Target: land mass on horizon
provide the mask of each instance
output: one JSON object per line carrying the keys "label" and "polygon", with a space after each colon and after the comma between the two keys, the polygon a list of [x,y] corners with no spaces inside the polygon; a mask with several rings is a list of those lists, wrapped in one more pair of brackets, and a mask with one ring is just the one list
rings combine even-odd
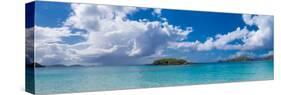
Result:
{"label": "land mass on horizon", "polygon": [[151,64],[156,65],[184,65],[192,63],[190,62],[189,62],[183,59],[171,58],[163,58],[156,60]]}
{"label": "land mass on horizon", "polygon": [[273,57],[273,55],[267,55],[269,56],[259,57],[255,57],[243,56],[239,56],[232,58],[221,60],[217,61],[220,62],[234,62],[249,61],[256,61],[269,60],[273,60],[274,55]]}
{"label": "land mass on horizon", "polygon": [[[188,61],[184,59],[172,58],[162,58],[155,60],[150,64],[148,65],[183,65],[192,64],[193,62]],[[221,60],[216,61],[218,62],[235,62],[252,61],[256,61],[269,60],[273,60],[273,55],[268,55],[268,56],[253,58],[246,56],[239,56],[232,58]],[[60,64],[52,65],[45,65],[35,62],[34,62],[30,64],[25,65],[28,67],[34,67],[38,68],[47,67],[87,67],[89,66],[79,65],[79,64],[67,66],[67,65]],[[90,65],[93,66],[95,65]]]}

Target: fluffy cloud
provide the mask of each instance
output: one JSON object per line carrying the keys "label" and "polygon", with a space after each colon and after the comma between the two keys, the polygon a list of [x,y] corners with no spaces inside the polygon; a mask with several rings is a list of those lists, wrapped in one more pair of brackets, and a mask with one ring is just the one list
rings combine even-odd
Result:
{"label": "fluffy cloud", "polygon": [[246,19],[249,18],[249,15],[244,15],[243,18],[245,22],[246,23],[251,26],[252,25],[254,25],[258,27],[258,30],[256,31],[251,32],[247,35],[247,39],[244,40],[245,43],[243,49],[248,49],[265,48],[269,48],[269,49],[273,48],[273,17],[271,16],[259,15],[261,16],[251,16],[251,19]]}
{"label": "fluffy cloud", "polygon": [[62,62],[66,62],[75,61],[73,55],[74,54],[70,54],[72,50],[68,47],[70,47],[70,45],[66,44],[60,44],[63,42],[62,38],[65,37],[76,35],[80,35],[76,33],[70,33],[72,32],[68,30],[70,29],[66,27],[53,28],[36,26],[31,29],[34,29],[34,39],[35,57],[35,61],[38,62],[48,64],[50,65]]}
{"label": "fluffy cloud", "polygon": [[73,12],[70,17],[66,20],[65,25],[68,26],[81,29],[85,29],[91,31],[96,31],[96,32],[104,29],[111,26],[102,26],[104,25],[101,20],[103,20],[109,22],[114,19],[115,20],[119,20],[126,19],[126,16],[135,12],[136,10],[137,12],[137,8],[133,7],[128,7],[110,6],[98,5],[80,4],[72,4],[71,7],[73,11]]}
{"label": "fluffy cloud", "polygon": [[[133,64],[129,62],[131,62],[152,56],[159,55],[160,57],[162,49],[172,42],[176,43],[185,39],[188,34],[192,31],[190,28],[185,29],[181,29],[177,26],[170,25],[168,22],[153,21],[149,22],[145,20],[134,21],[127,19],[127,16],[139,10],[134,7],[126,7],[110,6],[98,5],[76,4],[71,5],[73,12],[68,19],[64,22],[64,26],[62,27],[53,28],[36,26],[35,29],[35,37],[37,42],[35,46],[36,50],[35,55],[36,55],[35,60],[40,63],[49,65],[54,64],[68,64],[66,65],[77,64],[90,63],[98,65],[103,64]],[[63,37],[68,37],[73,35],[80,36],[86,39],[85,41],[73,44],[69,44],[63,43]],[[79,32],[73,32],[73,29],[77,29],[86,31],[86,33],[82,34]]]}
{"label": "fluffy cloud", "polygon": [[[112,65],[117,64],[135,64],[133,62],[145,64],[154,58],[166,56],[163,52],[165,48],[169,47],[170,48],[189,51],[207,51],[215,49],[222,50],[252,50],[262,48],[272,48],[273,32],[273,19],[271,16],[257,15],[243,15],[242,17],[247,26],[240,28],[239,27],[235,30],[226,34],[219,34],[214,37],[209,37],[203,42],[198,41],[190,42],[186,42],[188,34],[192,32],[192,27],[187,27],[186,29],[182,29],[178,26],[170,25],[165,18],[161,17],[161,9],[155,9],[154,12],[162,21],[150,21],[143,19],[138,21],[134,21],[127,18],[128,15],[131,15],[140,10],[139,8],[131,7],[106,6],[102,5],[72,4],[71,7],[73,11],[64,23],[62,27],[46,27],[36,26],[29,30],[34,30],[35,34],[35,61],[45,65],[64,64],[66,65],[79,64]],[[64,37],[78,36],[84,39],[83,41],[72,44],[65,43]],[[256,26],[258,30],[248,30],[248,26]],[[234,44],[231,42],[239,40],[243,43],[236,43]],[[145,11],[145,8],[141,9]]]}
{"label": "fluffy cloud", "polygon": [[61,41],[61,37],[65,36],[69,36],[70,34],[70,32],[68,28],[67,27],[55,28],[45,27],[35,26],[34,28],[36,33],[35,34],[34,38],[35,40],[36,45],[40,44],[49,43],[53,43]]}
{"label": "fluffy cloud", "polygon": [[[217,34],[214,38],[210,37],[204,42],[197,41],[193,42],[171,43],[173,44],[173,48],[181,48],[191,50],[202,51],[206,51],[215,49],[222,50],[246,50],[265,49],[272,49],[273,47],[273,18],[272,16],[260,15],[243,15],[242,17],[244,21],[244,22],[248,25],[243,28],[238,27],[235,31],[230,32],[226,34]],[[247,27],[250,26],[248,27],[255,26],[259,29],[255,30],[250,31]],[[238,40],[242,42],[243,43],[233,44],[231,43]]]}

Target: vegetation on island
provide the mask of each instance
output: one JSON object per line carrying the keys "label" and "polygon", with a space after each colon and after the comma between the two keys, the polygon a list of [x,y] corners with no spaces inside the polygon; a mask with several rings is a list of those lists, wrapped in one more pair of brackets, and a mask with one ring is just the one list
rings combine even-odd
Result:
{"label": "vegetation on island", "polygon": [[219,62],[234,62],[249,61],[254,61],[269,60],[273,60],[273,55],[267,55],[269,56],[259,57],[255,57],[257,58],[246,56],[238,56],[233,58],[222,60],[217,61]]}
{"label": "vegetation on island", "polygon": [[240,56],[236,57],[224,60],[220,60],[219,62],[235,62],[248,61],[252,61],[253,59],[247,56]]}
{"label": "vegetation on island", "polygon": [[184,65],[189,64],[191,63],[183,59],[169,58],[163,58],[161,59],[156,60],[151,64],[156,65]]}

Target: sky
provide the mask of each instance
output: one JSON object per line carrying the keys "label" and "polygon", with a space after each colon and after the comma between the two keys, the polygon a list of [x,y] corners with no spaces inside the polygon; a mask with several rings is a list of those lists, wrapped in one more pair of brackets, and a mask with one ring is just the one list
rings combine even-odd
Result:
{"label": "sky", "polygon": [[273,16],[263,15],[241,14],[205,12],[185,10],[177,10],[150,8],[105,5],[85,4],[79,4],[37,1],[35,5],[35,26],[27,27],[27,31],[34,31],[34,35],[35,61],[44,65],[54,65],[58,64],[71,65],[77,64],[86,65],[127,65],[150,64],[156,59],[169,57],[185,59],[192,62],[212,62],[231,58],[239,56],[260,57],[273,54]]}

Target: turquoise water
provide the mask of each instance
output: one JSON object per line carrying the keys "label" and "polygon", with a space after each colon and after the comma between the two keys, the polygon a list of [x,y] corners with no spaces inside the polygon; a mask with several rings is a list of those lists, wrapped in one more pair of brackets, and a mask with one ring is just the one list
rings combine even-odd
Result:
{"label": "turquoise water", "polygon": [[168,86],[191,85],[200,84],[221,83],[230,82],[249,81],[264,80],[273,80],[273,61],[256,61],[254,62],[227,63],[201,63],[188,65],[168,66],[114,66],[92,67],[58,67],[36,68],[35,79],[35,88],[36,93],[43,94],[61,93],[82,92],[94,91],[115,90],[127,89],[140,88],[161,87]]}

